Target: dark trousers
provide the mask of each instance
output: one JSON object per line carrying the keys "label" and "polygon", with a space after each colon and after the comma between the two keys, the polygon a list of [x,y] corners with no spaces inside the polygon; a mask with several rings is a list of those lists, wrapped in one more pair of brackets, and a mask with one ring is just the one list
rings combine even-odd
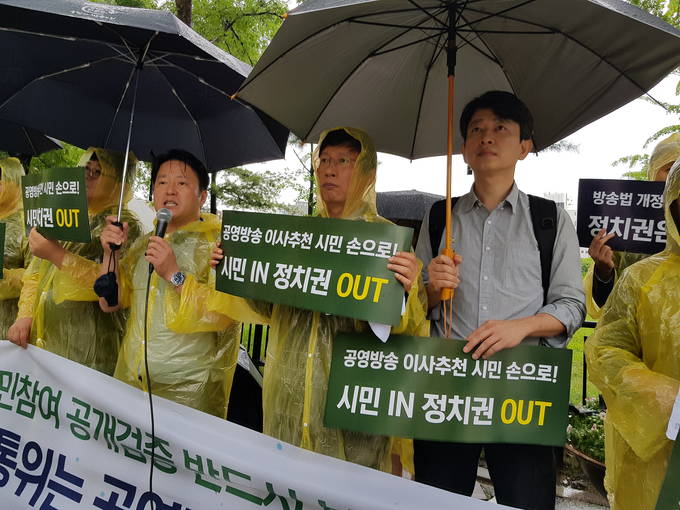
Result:
{"label": "dark trousers", "polygon": [[493,483],[497,502],[508,506],[528,510],[554,510],[556,478],[555,449],[549,446],[498,444],[466,444],[416,440],[414,444],[415,476],[416,481],[456,493],[471,496],[475,485],[478,462],[482,449],[484,449],[487,466]]}

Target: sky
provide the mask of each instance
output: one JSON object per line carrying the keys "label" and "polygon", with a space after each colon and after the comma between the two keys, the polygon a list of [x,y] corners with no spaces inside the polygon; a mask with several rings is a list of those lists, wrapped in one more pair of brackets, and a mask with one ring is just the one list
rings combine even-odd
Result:
{"label": "sky", "polygon": [[[525,192],[542,196],[546,193],[565,192],[576,207],[578,183],[579,178],[620,178],[628,169],[626,165],[612,166],[613,162],[623,156],[652,151],[654,143],[643,149],[644,142],[658,129],[678,122],[677,116],[667,113],[659,106],[637,99],[583,128],[565,139],[579,147],[579,152],[542,152],[537,155],[531,154],[517,165],[515,177],[518,187]],[[446,161],[444,157],[425,158],[412,161],[380,152],[376,187],[377,191],[416,190],[443,195],[445,191],[446,177]],[[460,156],[453,156],[453,196],[461,195],[469,191],[473,181],[472,176],[466,174],[467,167]],[[677,103],[679,98],[674,94],[678,76],[669,76],[650,91],[651,96],[661,101]],[[277,169],[300,166],[289,146],[286,159],[258,165],[250,165],[254,169],[262,168]],[[289,192],[282,195],[283,202],[293,202],[293,193]]]}

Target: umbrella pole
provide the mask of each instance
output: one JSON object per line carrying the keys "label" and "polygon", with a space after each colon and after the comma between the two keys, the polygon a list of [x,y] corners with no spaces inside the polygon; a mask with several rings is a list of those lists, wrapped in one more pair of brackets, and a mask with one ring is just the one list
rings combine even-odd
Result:
{"label": "umbrella pole", "polygon": [[[448,256],[453,256],[452,243],[452,216],[451,205],[452,183],[452,165],[453,143],[453,134],[454,130],[453,121],[453,108],[454,88],[455,76],[448,76],[448,111],[447,134],[447,167],[446,190],[446,212],[445,235],[445,243],[444,250]],[[453,294],[452,289],[446,289],[448,295],[447,299],[451,299]]]}
{"label": "umbrella pole", "polygon": [[[445,225],[445,243],[441,254],[445,255],[452,259],[455,253],[452,247],[452,210],[451,206],[453,138],[454,130],[453,121],[454,93],[455,77],[452,75],[448,75],[448,108],[447,131],[447,167],[446,190]],[[451,336],[450,326],[452,319],[452,300],[454,293],[453,288],[441,288],[440,298],[444,305],[445,323],[444,333],[447,338]]]}
{"label": "umbrella pole", "polygon": [[[445,216],[445,243],[441,254],[453,259],[455,253],[452,247],[452,215],[451,200],[452,178],[452,162],[454,131],[454,101],[456,53],[456,1],[449,8],[449,25],[447,45],[448,89],[447,100],[448,104],[447,113],[447,170]],[[451,327],[453,316],[452,300],[454,293],[453,288],[442,288],[440,294],[444,310],[444,336],[448,338],[451,334]]]}
{"label": "umbrella pole", "polygon": [[131,111],[128,131],[125,151],[124,158],[123,171],[117,216],[117,222],[122,228],[121,217],[124,195],[126,178],[128,166],[129,154],[136,104],[139,75],[139,66],[135,70],[135,80],[133,90],[133,95]]}
{"label": "umbrella pole", "polygon": [[216,194],[217,184],[217,171],[215,171],[210,174],[211,176],[210,202],[210,214],[217,214],[217,206],[216,208],[217,200]]}

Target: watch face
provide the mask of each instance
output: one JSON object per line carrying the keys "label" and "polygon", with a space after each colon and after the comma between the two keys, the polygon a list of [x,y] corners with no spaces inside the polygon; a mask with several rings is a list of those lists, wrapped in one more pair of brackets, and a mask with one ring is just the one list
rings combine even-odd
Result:
{"label": "watch face", "polygon": [[183,284],[185,280],[185,276],[184,273],[180,272],[175,272],[171,277],[171,283],[175,286],[179,286]]}

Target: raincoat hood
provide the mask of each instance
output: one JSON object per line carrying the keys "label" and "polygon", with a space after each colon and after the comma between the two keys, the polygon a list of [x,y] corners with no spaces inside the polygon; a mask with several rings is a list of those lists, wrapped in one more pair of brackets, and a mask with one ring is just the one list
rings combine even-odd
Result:
{"label": "raincoat hood", "polygon": [[669,163],[671,163],[680,158],[680,133],[675,133],[658,143],[654,149],[650,157],[648,167],[648,180],[653,181],[660,170]]}
{"label": "raincoat hood", "polygon": [[0,181],[0,219],[3,219],[11,215],[22,207],[21,192],[21,177],[24,173],[22,165],[17,158],[11,157],[0,160],[0,169],[2,174]]}
{"label": "raincoat hood", "polygon": [[[320,135],[319,141],[313,155],[313,167],[316,173],[319,167],[320,159],[320,148],[323,141],[330,132],[341,129],[360,142],[362,149],[355,163],[355,169],[352,175],[348,191],[347,198],[341,218],[346,219],[368,218],[377,216],[376,196],[375,187],[377,168],[377,156],[372,139],[364,132],[358,129],[349,127],[341,127],[327,130]],[[317,178],[316,192],[317,196],[317,212],[320,217],[329,217],[326,205],[322,197]]]}
{"label": "raincoat hood", "polygon": [[84,153],[77,166],[85,167],[91,158],[93,153],[97,156],[101,169],[101,174],[92,197],[88,202],[88,214],[96,214],[106,209],[117,205],[120,197],[121,185],[124,186],[123,201],[123,206],[131,199],[133,183],[136,173],[137,158],[130,152],[128,163],[128,168],[125,183],[122,183],[124,158],[124,153],[91,147]]}
{"label": "raincoat hood", "polygon": [[680,238],[678,226],[673,217],[671,210],[675,205],[672,203],[680,197],[680,159],[671,167],[664,190],[664,210],[667,234],[666,249],[664,250],[680,256]]}

